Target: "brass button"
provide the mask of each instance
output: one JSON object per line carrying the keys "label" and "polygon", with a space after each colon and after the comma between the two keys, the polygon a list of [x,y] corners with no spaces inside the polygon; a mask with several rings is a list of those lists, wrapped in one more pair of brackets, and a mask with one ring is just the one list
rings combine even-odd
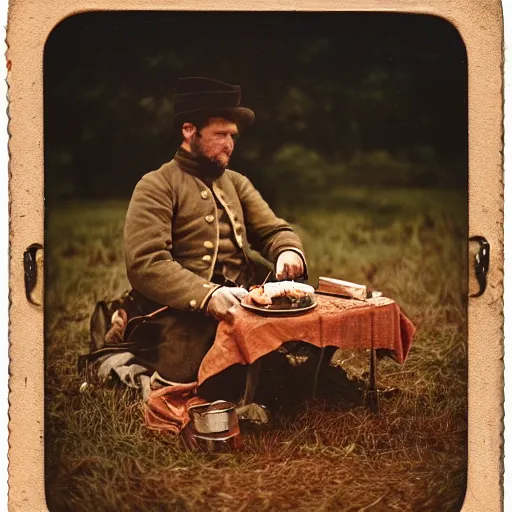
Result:
{"label": "brass button", "polygon": [[203,199],[207,199],[208,197],[208,192],[206,190],[202,190],[200,194]]}
{"label": "brass button", "polygon": [[203,261],[210,262],[212,259],[213,258],[209,255],[205,255],[202,257]]}
{"label": "brass button", "polygon": [[214,244],[210,241],[205,241],[203,245],[204,245],[204,247],[208,249],[212,249],[214,246]]}
{"label": "brass button", "polygon": [[207,215],[205,218],[205,220],[209,223],[213,223],[215,219],[213,215]]}
{"label": "brass button", "polygon": [[203,286],[205,288],[211,288],[211,285],[208,283],[204,283]]}
{"label": "brass button", "polygon": [[190,301],[190,306],[193,308],[195,308],[197,304],[197,301],[193,299],[193,300]]}

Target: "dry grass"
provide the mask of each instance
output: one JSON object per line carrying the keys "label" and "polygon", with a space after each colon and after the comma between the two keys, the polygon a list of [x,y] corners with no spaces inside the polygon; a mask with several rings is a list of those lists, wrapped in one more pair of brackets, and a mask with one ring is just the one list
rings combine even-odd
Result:
{"label": "dry grass", "polygon": [[185,452],[180,439],[145,429],[137,394],[126,390],[92,388],[88,393],[79,393],[80,380],[76,372],[76,357],[87,350],[89,316],[96,300],[119,295],[127,287],[120,244],[126,203],[71,204],[49,214],[47,235],[46,400],[47,496],[51,511],[286,510],[380,511],[401,510],[459,511],[465,491],[466,459],[466,324],[465,255],[466,223],[464,194],[414,191],[380,193],[356,190],[332,195],[331,204],[306,213],[298,209],[281,213],[294,221],[305,240],[313,285],[318,275],[330,275],[365,282],[395,298],[419,328],[412,351],[404,368],[388,360],[380,363],[381,384],[397,387],[400,391],[383,399],[380,419],[345,398],[308,400],[276,414],[273,428],[244,435],[245,451],[231,454],[200,454]]}

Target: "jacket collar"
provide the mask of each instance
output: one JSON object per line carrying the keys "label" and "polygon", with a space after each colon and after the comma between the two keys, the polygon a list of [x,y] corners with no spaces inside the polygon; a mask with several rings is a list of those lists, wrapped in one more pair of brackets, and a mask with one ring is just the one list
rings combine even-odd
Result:
{"label": "jacket collar", "polygon": [[177,151],[174,157],[175,161],[182,170],[200,179],[206,183],[210,184],[224,174],[225,169],[216,165],[204,157],[194,155],[188,151],[180,147]]}

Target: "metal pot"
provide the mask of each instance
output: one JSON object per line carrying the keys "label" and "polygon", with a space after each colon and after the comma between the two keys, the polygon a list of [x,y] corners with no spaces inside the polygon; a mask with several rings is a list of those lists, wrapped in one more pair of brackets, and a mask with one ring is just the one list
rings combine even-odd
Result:
{"label": "metal pot", "polygon": [[238,428],[238,418],[235,410],[236,404],[222,400],[218,400],[210,403],[191,406],[189,409],[194,427],[197,432],[203,434],[209,434],[230,431],[231,429]]}

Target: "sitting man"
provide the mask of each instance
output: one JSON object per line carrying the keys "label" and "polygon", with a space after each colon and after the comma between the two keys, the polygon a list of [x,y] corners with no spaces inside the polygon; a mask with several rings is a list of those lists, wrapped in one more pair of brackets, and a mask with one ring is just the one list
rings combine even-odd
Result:
{"label": "sitting man", "polygon": [[235,307],[251,285],[261,283],[269,268],[260,268],[254,259],[254,250],[275,266],[275,273],[278,280],[306,277],[306,264],[301,241],[286,221],[278,218],[245,176],[227,168],[239,131],[254,122],[254,112],[240,105],[241,87],[205,78],[185,78],[179,80],[175,101],[175,127],[181,131],[183,140],[173,159],[158,169],[143,176],[136,186],[127,212],[124,233],[124,247],[128,278],[133,288],[129,295],[138,315],[146,315],[167,307],[127,336],[139,349],[136,354],[163,379],[176,382],[195,382],[201,361],[213,343],[218,322],[236,313]]}

